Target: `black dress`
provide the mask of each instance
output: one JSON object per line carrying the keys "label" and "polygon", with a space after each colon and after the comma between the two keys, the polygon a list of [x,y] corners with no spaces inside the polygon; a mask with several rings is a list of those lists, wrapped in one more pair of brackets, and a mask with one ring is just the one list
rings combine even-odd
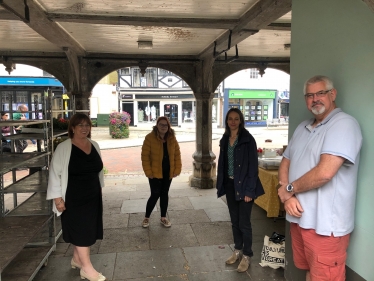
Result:
{"label": "black dress", "polygon": [[92,144],[90,155],[86,153],[73,144],[68,169],[68,182],[65,201],[66,210],[62,213],[61,218],[63,237],[65,242],[78,246],[87,247],[95,244],[97,239],[103,239],[103,209],[101,187],[99,177],[99,172],[103,169],[103,164],[100,156]]}

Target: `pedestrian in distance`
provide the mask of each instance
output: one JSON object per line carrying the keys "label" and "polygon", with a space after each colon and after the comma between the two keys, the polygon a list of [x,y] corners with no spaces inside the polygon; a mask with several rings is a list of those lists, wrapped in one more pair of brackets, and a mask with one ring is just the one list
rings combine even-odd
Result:
{"label": "pedestrian in distance", "polygon": [[70,120],[68,128],[68,139],[58,145],[53,155],[49,169],[49,177],[47,195],[47,200],[54,199],[53,209],[56,214],[61,217],[63,239],[67,243],[71,243],[74,247],[74,252],[71,261],[71,267],[80,269],[80,275],[82,279],[87,279],[91,281],[102,281],[106,279],[103,275],[95,270],[90,259],[90,247],[99,239],[103,239],[103,216],[102,187],[104,187],[103,164],[100,153],[100,149],[97,143],[91,139],[91,132],[92,124],[90,119],[86,114],[76,113]]}
{"label": "pedestrian in distance", "polygon": [[167,212],[169,196],[169,189],[173,178],[177,176],[181,173],[182,166],[180,148],[173,129],[167,117],[162,116],[157,119],[156,124],[153,128],[152,132],[146,135],[145,139],[142,146],[141,157],[143,170],[149,181],[151,194],[147,202],[145,217],[142,223],[143,228],[148,228],[150,216],[159,198],[160,199],[161,217],[160,221],[163,226],[170,227],[171,223],[166,216]]}
{"label": "pedestrian in distance", "polygon": [[227,203],[229,210],[235,247],[233,254],[226,260],[226,264],[234,264],[236,261],[241,260],[237,269],[238,272],[245,272],[249,268],[250,260],[253,255],[252,246],[252,235],[251,214],[253,203],[256,198],[264,193],[263,187],[258,177],[258,159],[256,142],[252,135],[244,128],[244,118],[242,112],[236,108],[231,108],[228,112],[225,119],[225,131],[220,141],[220,152],[218,162],[217,185],[217,192],[218,198],[226,194]]}
{"label": "pedestrian in distance", "polygon": [[307,80],[304,85],[304,95],[307,108],[313,115],[313,117],[300,123],[296,129],[284,153],[279,169],[279,184],[278,195],[283,203],[286,213],[286,218],[290,223],[290,229],[294,262],[296,267],[306,271],[306,280],[318,281],[339,280],[345,280],[345,266],[350,235],[354,228],[354,217],[357,183],[357,178],[362,138],[360,126],[356,120],[336,106],[337,91],[334,87],[331,79],[325,76],[318,75]]}
{"label": "pedestrian in distance", "polygon": [[[26,115],[28,108],[26,105],[22,104],[18,106],[18,112],[14,113],[13,114],[13,120],[27,120]],[[20,140],[15,140],[15,145],[17,154],[18,153],[23,153],[23,151],[27,148],[28,144],[28,143],[26,140],[22,139]],[[16,133],[19,134],[20,134],[22,130],[22,126],[19,126],[15,128]]]}
{"label": "pedestrian in distance", "polygon": [[[11,143],[10,141],[3,138],[3,136],[6,136],[11,134],[11,127],[9,126],[3,126],[5,127],[1,127],[2,131],[2,141],[1,139],[2,145],[2,152],[11,152]],[[1,111],[1,121],[5,121],[9,120],[9,113],[8,113]]]}

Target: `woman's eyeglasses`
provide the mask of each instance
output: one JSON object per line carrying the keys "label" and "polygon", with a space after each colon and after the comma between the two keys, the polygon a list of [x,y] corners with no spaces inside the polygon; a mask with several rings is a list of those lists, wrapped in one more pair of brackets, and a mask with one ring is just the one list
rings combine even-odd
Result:
{"label": "woman's eyeglasses", "polygon": [[163,128],[169,127],[168,126],[168,124],[164,124],[160,123],[157,125]]}
{"label": "woman's eyeglasses", "polygon": [[92,127],[88,124],[78,124],[77,126],[81,128],[85,127],[86,128]]}

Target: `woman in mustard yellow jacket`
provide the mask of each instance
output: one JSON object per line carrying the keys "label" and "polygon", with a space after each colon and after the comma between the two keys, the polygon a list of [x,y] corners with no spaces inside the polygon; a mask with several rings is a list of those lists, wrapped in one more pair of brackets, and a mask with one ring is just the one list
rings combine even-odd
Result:
{"label": "woman in mustard yellow jacket", "polygon": [[147,135],[143,143],[141,155],[143,169],[146,176],[149,180],[151,195],[147,203],[145,217],[141,225],[145,228],[149,226],[149,218],[159,198],[160,198],[161,217],[160,222],[166,227],[170,227],[171,223],[166,217],[168,205],[168,194],[172,178],[178,176],[181,172],[182,165],[181,162],[181,155],[179,145],[176,139],[174,131],[171,127],[168,117],[161,116],[157,120],[156,124],[153,128],[152,132]]}

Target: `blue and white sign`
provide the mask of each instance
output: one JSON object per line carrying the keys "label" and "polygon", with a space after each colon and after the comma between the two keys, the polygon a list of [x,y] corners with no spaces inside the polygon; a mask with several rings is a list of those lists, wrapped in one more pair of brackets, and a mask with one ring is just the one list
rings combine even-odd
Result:
{"label": "blue and white sign", "polygon": [[10,76],[8,77],[0,77],[0,85],[3,86],[48,86],[61,87],[63,86],[59,80],[55,78],[51,77],[14,77]]}

